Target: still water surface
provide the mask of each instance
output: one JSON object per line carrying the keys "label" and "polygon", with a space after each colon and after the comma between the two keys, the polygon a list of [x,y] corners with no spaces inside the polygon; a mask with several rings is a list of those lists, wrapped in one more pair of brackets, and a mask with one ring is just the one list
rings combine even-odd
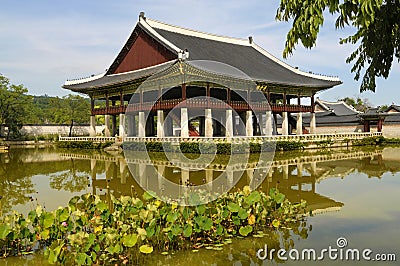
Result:
{"label": "still water surface", "polygon": [[[277,153],[271,167],[260,189],[266,191],[275,186],[293,202],[305,199],[315,215],[306,219],[310,229],[295,235],[272,234],[263,238],[254,238],[236,239],[221,251],[217,251],[202,249],[198,252],[183,251],[165,256],[157,253],[147,257],[140,263],[148,265],[275,265],[283,263],[287,265],[306,265],[313,264],[336,265],[400,265],[400,147],[370,148],[360,149],[306,152]],[[36,201],[45,206],[48,211],[65,205],[72,196],[91,192],[106,198],[108,192],[118,195],[141,195],[143,191],[133,178],[138,172],[144,173],[148,180],[155,178],[149,168],[161,169],[165,177],[176,182],[183,179],[183,170],[165,161],[163,157],[156,154],[149,160],[139,159],[130,163],[129,168],[123,156],[89,151],[58,150],[54,148],[44,149],[11,149],[9,153],[0,154],[0,178],[1,212],[6,213],[14,209],[25,214],[32,209]],[[326,255],[324,260],[317,262],[288,260],[287,262],[277,259],[263,261],[257,258],[256,252],[267,244],[269,248],[283,248],[285,242],[293,241],[294,247],[298,250],[313,248],[319,253],[323,248],[337,248],[336,239],[343,237],[348,241],[347,248],[363,250],[367,248],[373,251],[371,258],[377,253],[394,253],[398,262],[333,261]],[[223,165],[227,158],[217,157],[213,164],[206,170],[191,171],[187,178],[194,184],[200,183],[211,177],[215,178],[226,170]],[[47,265],[43,257],[38,254],[30,257],[0,259],[0,265]],[[243,187],[255,171],[248,166],[244,165],[247,169],[239,169],[240,176],[236,187]]]}

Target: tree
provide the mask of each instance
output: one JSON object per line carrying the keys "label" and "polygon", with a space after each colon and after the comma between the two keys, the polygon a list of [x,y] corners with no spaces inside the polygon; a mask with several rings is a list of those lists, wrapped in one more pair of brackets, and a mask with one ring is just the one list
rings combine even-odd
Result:
{"label": "tree", "polygon": [[70,94],[63,98],[65,106],[64,110],[64,114],[66,117],[66,119],[70,121],[70,129],[69,136],[72,136],[72,130],[74,123],[87,123],[89,122],[90,114],[90,103],[84,98],[78,95],[74,95]]}
{"label": "tree", "polygon": [[336,0],[318,0],[314,1],[292,0],[281,0],[280,6],[277,11],[276,19],[282,21],[288,21],[293,19],[292,27],[287,34],[287,38],[283,55],[285,58],[292,53],[299,40],[307,48],[311,48],[315,45],[319,31],[324,22],[324,12],[327,8],[330,14],[338,14],[335,24],[336,28],[343,28],[350,25],[356,28],[356,33],[340,40],[340,44],[350,43],[354,44],[359,43],[358,48],[346,59],[346,63],[355,62],[351,70],[355,75],[355,80],[359,80],[362,71],[364,72],[362,82],[360,88],[360,92],[368,90],[375,91],[376,86],[375,77],[381,77],[388,78],[394,57],[400,62],[400,0],[346,0],[342,1]]}
{"label": "tree", "polygon": [[360,96],[355,97],[357,98],[346,97],[340,100],[353,107],[358,111],[365,112],[370,108],[373,107],[367,98],[362,99]]}
{"label": "tree", "polygon": [[28,90],[22,85],[16,85],[10,84],[9,79],[0,74],[0,124],[5,124],[6,127],[8,127],[7,139],[12,138],[17,138],[21,135],[19,130],[22,128],[23,120],[31,103],[31,98],[25,94]]}

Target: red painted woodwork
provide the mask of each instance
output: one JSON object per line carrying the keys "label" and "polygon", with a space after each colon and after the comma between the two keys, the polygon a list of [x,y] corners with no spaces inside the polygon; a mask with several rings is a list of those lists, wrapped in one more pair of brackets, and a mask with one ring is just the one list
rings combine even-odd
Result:
{"label": "red painted woodwork", "polygon": [[140,69],[166,62],[177,58],[177,56],[168,50],[144,32],[142,30],[138,35],[132,46],[128,52],[113,72],[113,74],[126,72]]}
{"label": "red painted woodwork", "polygon": [[[92,115],[98,115],[111,114],[115,115],[121,113],[130,112],[145,111],[168,110],[172,109],[179,104],[183,107],[181,98],[177,99],[165,100],[159,100],[155,102],[145,102],[140,104],[117,106],[110,106],[108,108],[98,108],[92,109]],[[258,103],[254,102],[249,105],[247,102],[241,101],[232,101],[229,105],[237,111],[245,111],[249,110],[260,111],[271,111],[276,113],[285,112],[289,112],[293,113],[300,112],[312,112],[312,107],[304,105],[291,105],[273,104],[269,105],[265,103]],[[219,109],[227,109],[227,105],[226,101],[219,101],[203,99],[190,99],[190,98],[185,101],[185,106],[189,108],[198,108],[202,109],[206,108]]]}

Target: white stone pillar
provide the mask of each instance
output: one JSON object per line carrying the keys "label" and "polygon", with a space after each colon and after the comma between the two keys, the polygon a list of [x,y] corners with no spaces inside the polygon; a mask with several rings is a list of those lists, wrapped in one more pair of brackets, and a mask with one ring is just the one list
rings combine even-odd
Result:
{"label": "white stone pillar", "polygon": [[190,174],[189,170],[183,169],[181,169],[181,181],[182,191],[184,195],[186,195],[188,190],[188,184],[190,180]]}
{"label": "white stone pillar", "polygon": [[90,124],[89,133],[90,137],[95,137],[96,135],[96,119],[95,115],[91,115],[90,118]]}
{"label": "white stone pillar", "polygon": [[163,138],[165,136],[164,133],[164,111],[162,110],[157,110],[157,137],[159,138]]}
{"label": "white stone pillar", "polygon": [[139,121],[138,130],[138,137],[144,137],[146,136],[145,131],[145,127],[146,123],[145,119],[145,115],[143,111],[141,111],[140,113],[139,111],[139,116],[138,121],[139,119],[138,123]]}
{"label": "white stone pillar", "polygon": [[111,136],[110,129],[110,115],[106,114],[105,117],[105,137],[109,137]]}
{"label": "white stone pillar", "polygon": [[282,112],[282,135],[288,135],[289,133],[288,115],[288,113],[286,112]]}
{"label": "white stone pillar", "polygon": [[205,109],[205,137],[213,137],[213,124],[212,113],[211,109],[207,109],[209,108]]}
{"label": "white stone pillar", "polygon": [[254,169],[248,169],[246,170],[247,174],[247,181],[246,185],[250,185],[252,182],[254,178]]}
{"label": "white stone pillar", "polygon": [[283,172],[283,179],[288,179],[289,173],[289,165],[287,164],[282,166]]}
{"label": "white stone pillar", "polygon": [[253,136],[253,114],[251,110],[247,110],[249,111],[246,111],[246,136]]}
{"label": "white stone pillar", "polygon": [[120,172],[121,184],[126,184],[126,169],[128,166],[125,160],[123,159],[119,161],[119,168]]}
{"label": "white stone pillar", "polygon": [[303,177],[303,164],[301,163],[297,163],[297,176],[299,177]]}
{"label": "white stone pillar", "polygon": [[225,135],[228,140],[229,141],[232,136],[233,138],[233,114],[232,109],[228,109],[227,111],[226,109],[226,114],[225,119],[226,117],[225,126]]}
{"label": "white stone pillar", "polygon": [[265,128],[265,132],[266,136],[272,136],[273,132],[273,124],[272,115],[272,111],[267,111],[266,114]]}
{"label": "white stone pillar", "polygon": [[231,187],[233,186],[234,178],[234,172],[231,166],[228,167],[227,166],[225,171],[227,176],[227,187]]}
{"label": "white stone pillar", "polygon": [[136,136],[136,129],[135,116],[133,114],[129,114],[125,116],[127,120],[125,123],[126,131],[128,137]]}
{"label": "white stone pillar", "polygon": [[181,137],[183,138],[187,138],[189,137],[188,120],[188,113],[187,108],[181,108]]}
{"label": "white stone pillar", "polygon": [[297,114],[296,130],[296,132],[297,135],[302,135],[303,131],[302,115],[301,111],[300,113],[299,111]]}
{"label": "white stone pillar", "polygon": [[164,181],[164,175],[165,169],[165,165],[158,165],[157,168],[158,176],[157,174],[158,180],[158,187],[160,191],[163,191]]}
{"label": "white stone pillar", "polygon": [[119,137],[124,138],[125,136],[125,114],[121,113],[119,116]]}
{"label": "white stone pillar", "polygon": [[147,183],[148,179],[147,174],[147,168],[145,163],[139,163],[138,166],[139,184],[145,191],[148,188]]}
{"label": "white stone pillar", "polygon": [[316,120],[315,113],[311,113],[310,122],[310,133],[312,134],[316,134]]}
{"label": "white stone pillar", "polygon": [[210,190],[212,189],[213,175],[213,169],[206,169],[205,171],[206,177],[206,181],[207,185]]}

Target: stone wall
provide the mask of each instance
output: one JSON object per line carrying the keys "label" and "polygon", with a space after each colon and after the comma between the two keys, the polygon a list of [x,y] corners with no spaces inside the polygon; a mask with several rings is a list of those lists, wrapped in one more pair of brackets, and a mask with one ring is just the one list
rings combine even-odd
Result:
{"label": "stone wall", "polygon": [[[21,130],[21,134],[24,135],[33,136],[48,135],[52,134],[56,135],[67,136],[69,133],[70,125],[24,125]],[[89,135],[89,125],[77,125],[73,127],[73,135],[78,136],[85,136]],[[104,124],[100,126],[96,126],[96,131],[98,135],[102,133],[105,127]],[[5,136],[7,130],[4,126],[0,126],[0,136]]]}
{"label": "stone wall", "polygon": [[382,130],[383,136],[389,138],[400,138],[400,124],[384,124]]}

